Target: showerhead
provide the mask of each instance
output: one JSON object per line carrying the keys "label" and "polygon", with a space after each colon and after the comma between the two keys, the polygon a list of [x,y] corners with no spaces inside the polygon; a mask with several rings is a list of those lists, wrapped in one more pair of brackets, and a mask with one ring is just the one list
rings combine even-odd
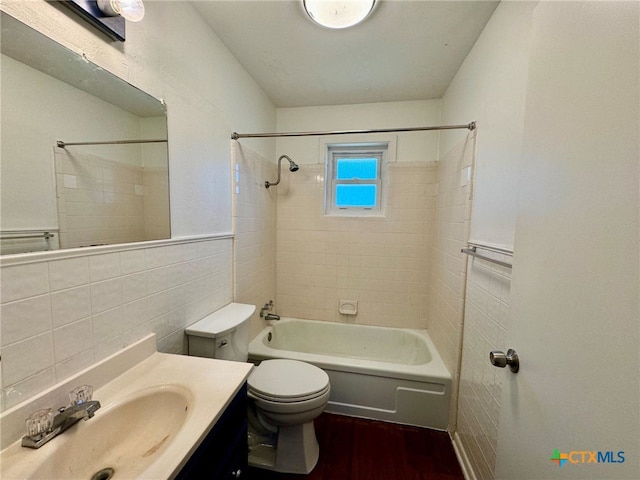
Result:
{"label": "showerhead", "polygon": [[299,166],[289,157],[286,155],[281,155],[278,160],[278,176],[276,182],[265,181],[265,188],[269,188],[271,186],[275,186],[279,184],[280,180],[280,175],[281,163],[282,159],[286,159],[290,164],[289,171],[291,172],[295,172],[299,170]]}
{"label": "showerhead", "polygon": [[291,171],[289,172],[295,172],[299,170],[299,166],[294,162],[291,160],[289,160],[290,164],[289,170]]}

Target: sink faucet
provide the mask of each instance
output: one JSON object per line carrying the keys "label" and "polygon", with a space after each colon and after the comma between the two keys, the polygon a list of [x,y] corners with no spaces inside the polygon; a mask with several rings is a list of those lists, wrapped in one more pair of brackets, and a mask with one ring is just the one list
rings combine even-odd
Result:
{"label": "sink faucet", "polygon": [[84,386],[74,390],[70,393],[70,397],[74,397],[77,393],[79,389],[85,389],[83,392],[86,396],[86,387],[89,387],[88,401],[84,397],[72,399],[72,405],[60,408],[54,417],[50,409],[41,410],[31,415],[27,420],[27,434],[22,439],[22,446],[37,449],[65,431],[80,420],[87,420],[93,417],[95,413],[101,406],[98,400],[90,400],[92,391],[89,386]]}

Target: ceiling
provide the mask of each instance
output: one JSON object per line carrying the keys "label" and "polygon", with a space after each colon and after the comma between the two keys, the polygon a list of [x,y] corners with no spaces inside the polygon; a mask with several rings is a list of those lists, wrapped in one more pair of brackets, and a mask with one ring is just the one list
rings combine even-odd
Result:
{"label": "ceiling", "polygon": [[231,1],[210,0],[192,2],[195,7],[231,52],[278,107],[287,107],[436,99],[442,97],[458,69],[497,6],[497,1],[473,1],[379,0],[373,12],[362,24],[343,30],[332,30],[318,26],[309,19],[303,9],[301,0],[235,0]]}

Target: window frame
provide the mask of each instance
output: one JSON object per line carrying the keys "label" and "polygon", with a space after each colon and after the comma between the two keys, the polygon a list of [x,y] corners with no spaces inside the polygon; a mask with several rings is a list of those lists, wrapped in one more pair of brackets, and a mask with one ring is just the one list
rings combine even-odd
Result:
{"label": "window frame", "polygon": [[[383,216],[384,191],[386,184],[386,168],[388,159],[389,141],[357,143],[337,143],[325,144],[325,214],[333,216]],[[372,207],[337,207],[336,202],[337,185],[376,185],[376,205]],[[376,179],[336,179],[338,157],[343,158],[378,158]]]}

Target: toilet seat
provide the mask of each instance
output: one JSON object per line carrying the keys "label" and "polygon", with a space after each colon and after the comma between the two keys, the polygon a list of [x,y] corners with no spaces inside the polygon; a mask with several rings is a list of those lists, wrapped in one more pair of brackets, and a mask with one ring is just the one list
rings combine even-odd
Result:
{"label": "toilet seat", "polygon": [[323,370],[313,365],[295,360],[279,359],[265,360],[254,369],[248,380],[248,387],[252,395],[270,402],[294,403],[307,401],[325,395],[329,388],[329,377]]}
{"label": "toilet seat", "polygon": [[311,394],[298,397],[281,397],[263,394],[263,393],[255,391],[249,387],[249,395],[255,399],[262,400],[269,402],[286,403],[293,403],[304,402],[308,401],[313,400],[326,394],[329,390],[329,384],[325,388],[320,391]]}

